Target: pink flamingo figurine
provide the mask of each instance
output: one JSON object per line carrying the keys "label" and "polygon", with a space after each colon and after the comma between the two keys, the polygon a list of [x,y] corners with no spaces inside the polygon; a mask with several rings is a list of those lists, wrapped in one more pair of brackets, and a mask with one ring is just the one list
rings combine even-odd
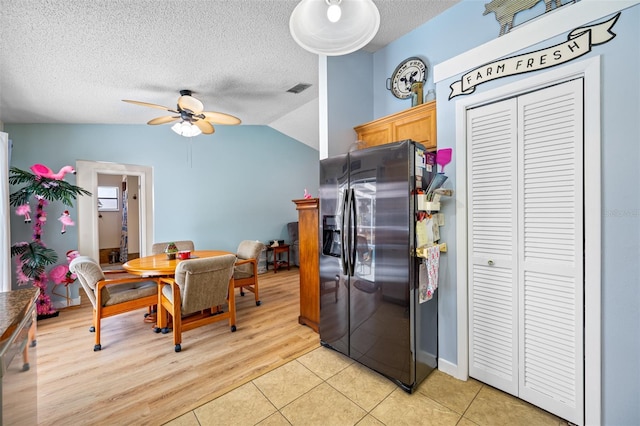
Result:
{"label": "pink flamingo figurine", "polygon": [[49,278],[57,285],[62,284],[66,284],[67,274],[69,271],[68,265],[58,265],[51,269],[49,274]]}
{"label": "pink flamingo figurine", "polygon": [[27,203],[17,207],[16,212],[16,214],[23,216],[24,216],[24,222],[26,223],[30,223],[31,219],[30,215],[31,211],[29,203],[27,201]]}
{"label": "pink flamingo figurine", "polygon": [[[72,273],[69,269],[68,265],[59,265],[51,269],[49,276],[56,285],[64,284],[65,286],[74,282],[77,278],[76,274]],[[79,256],[78,250],[68,250],[66,256],[67,262],[69,263],[75,258]]]}
{"label": "pink flamingo figurine", "polygon": [[74,174],[76,173],[74,168],[70,166],[66,166],[62,167],[58,173],[54,173],[50,168],[42,164],[35,164],[30,167],[30,169],[33,173],[40,178],[45,178],[57,180],[63,180],[65,173],[70,173]]}
{"label": "pink flamingo figurine", "polygon": [[70,250],[66,252],[66,258],[68,263],[69,263],[80,255],[78,251],[76,250]]}
{"label": "pink flamingo figurine", "polygon": [[69,213],[66,209],[58,219],[62,224],[62,227],[61,234],[64,234],[66,231],[66,226],[72,226],[76,224],[74,222],[70,217]]}

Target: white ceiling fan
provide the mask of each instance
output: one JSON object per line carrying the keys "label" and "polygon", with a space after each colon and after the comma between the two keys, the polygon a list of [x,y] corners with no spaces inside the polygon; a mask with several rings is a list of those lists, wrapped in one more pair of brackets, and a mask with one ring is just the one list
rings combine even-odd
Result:
{"label": "white ceiling fan", "polygon": [[155,104],[132,100],[122,100],[125,102],[148,107],[164,110],[173,113],[173,115],[161,116],[151,120],[146,124],[153,125],[165,124],[177,122],[171,129],[182,136],[191,137],[200,134],[213,134],[215,131],[213,124],[233,125],[237,125],[241,123],[240,119],[232,115],[219,112],[204,111],[204,106],[201,101],[192,96],[191,90],[181,90],[175,109]]}

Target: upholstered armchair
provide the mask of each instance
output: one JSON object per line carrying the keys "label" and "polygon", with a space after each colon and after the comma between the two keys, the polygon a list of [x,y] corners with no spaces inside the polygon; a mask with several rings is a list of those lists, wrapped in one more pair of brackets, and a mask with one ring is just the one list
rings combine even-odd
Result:
{"label": "upholstered armchair", "polygon": [[297,222],[291,222],[287,224],[287,228],[289,237],[290,250],[291,260],[292,264],[299,267],[300,266],[299,257],[299,233],[298,229],[299,223]]}
{"label": "upholstered armchair", "polygon": [[157,281],[124,273],[109,273],[107,279],[98,262],[87,256],[80,256],[71,261],[69,267],[70,271],[75,274],[93,306],[93,323],[90,331],[95,332],[94,352],[101,350],[100,332],[102,319],[108,317],[150,306],[156,304],[158,300],[158,288]]}
{"label": "upholstered armchair", "polygon": [[[233,271],[236,257],[232,254],[207,258],[187,260],[182,261],[176,266],[174,278],[160,278],[161,290],[158,294],[158,326],[154,331],[168,333],[167,322],[167,314],[171,316],[173,328],[173,339],[175,352],[181,352],[182,333],[200,326],[227,319],[232,332],[236,331],[236,317],[233,278]],[[223,304],[228,304],[228,312],[223,312],[221,308]]]}
{"label": "upholstered armchair", "polygon": [[240,243],[237,250],[237,260],[235,264],[234,273],[235,288],[240,288],[240,295],[244,296],[244,289],[254,293],[256,306],[260,306],[257,266],[259,256],[265,245],[258,241],[245,240]]}
{"label": "upholstered armchair", "polygon": [[[182,241],[173,241],[177,247],[178,251],[184,251],[188,250],[193,252],[195,249],[193,241],[187,240]],[[163,253],[170,242],[161,242],[159,243],[153,243],[151,253],[153,255]]]}

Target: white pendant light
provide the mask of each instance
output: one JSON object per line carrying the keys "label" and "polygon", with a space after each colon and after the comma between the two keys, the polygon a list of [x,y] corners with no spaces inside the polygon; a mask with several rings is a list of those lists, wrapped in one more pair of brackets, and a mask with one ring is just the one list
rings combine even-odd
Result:
{"label": "white pendant light", "polygon": [[182,136],[187,137],[193,137],[201,134],[202,132],[197,126],[187,121],[181,121],[181,122],[174,124],[171,128],[174,132]]}
{"label": "white pendant light", "polygon": [[380,23],[380,17],[378,9],[372,0],[301,0],[292,13],[290,19],[290,32],[295,41],[303,48],[313,53],[329,56],[336,56],[351,53],[363,47],[371,41],[378,31]]}

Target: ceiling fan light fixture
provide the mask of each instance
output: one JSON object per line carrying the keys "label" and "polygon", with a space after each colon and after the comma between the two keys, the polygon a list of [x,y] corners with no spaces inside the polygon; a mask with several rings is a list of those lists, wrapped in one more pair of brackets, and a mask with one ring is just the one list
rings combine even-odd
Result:
{"label": "ceiling fan light fixture", "polygon": [[372,0],[301,0],[292,12],[289,23],[291,36],[303,48],[313,53],[329,56],[336,56],[348,54],[360,49],[370,42],[376,34],[380,25],[380,14]]}
{"label": "ceiling fan light fixture", "polygon": [[182,121],[175,124],[170,128],[176,133],[184,137],[192,137],[200,135],[202,132],[197,126],[187,121]]}
{"label": "ceiling fan light fixture", "polygon": [[203,103],[199,100],[193,97],[190,90],[181,90],[177,105],[175,109],[155,104],[131,100],[122,100],[125,102],[147,107],[165,110],[174,114],[151,119],[147,124],[152,125],[168,124],[180,120],[171,127],[174,132],[185,137],[191,137],[203,134],[213,134],[215,131],[213,124],[238,125],[242,122],[240,119],[232,115],[220,112],[207,111],[203,111],[204,107]]}

